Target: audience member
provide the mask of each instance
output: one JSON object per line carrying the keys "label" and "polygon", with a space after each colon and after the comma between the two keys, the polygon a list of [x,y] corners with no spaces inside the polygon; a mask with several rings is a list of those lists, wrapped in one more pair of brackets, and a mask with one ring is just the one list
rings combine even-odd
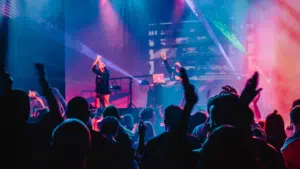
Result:
{"label": "audience member", "polygon": [[296,106],[300,106],[300,99],[298,99],[294,101],[292,105],[292,109],[293,108]]}
{"label": "audience member", "polygon": [[150,122],[154,125],[156,122],[156,116],[154,110],[151,108],[145,108],[141,110],[139,114],[140,119],[145,122],[145,121],[149,121]]}
{"label": "audience member", "polygon": [[[114,106],[112,105],[110,105],[106,107],[103,112],[103,116],[104,118],[107,117],[115,117],[119,122],[121,118],[120,115],[119,110]],[[126,140],[130,140],[131,139],[129,138],[133,136],[133,134],[130,130],[126,129],[123,125],[119,124],[119,128],[118,137],[116,138],[121,138],[121,137]],[[101,127],[101,121],[100,124],[97,125],[100,127]],[[101,128],[98,129],[101,131]]]}
{"label": "audience member", "polygon": [[291,110],[290,117],[291,123],[294,129],[294,131],[293,136],[287,139],[284,144],[282,148],[282,152],[284,157],[287,168],[288,169],[299,169],[300,167],[300,159],[299,161],[300,153],[300,106],[296,106]]}
{"label": "audience member", "polygon": [[294,132],[293,126],[291,124],[287,126],[285,130],[287,137],[288,138],[292,137]]}
{"label": "audience member", "polygon": [[91,129],[91,125],[89,123],[90,117],[90,113],[88,108],[88,103],[85,98],[79,97],[78,96],[73,98],[68,102],[67,109],[67,110],[66,114],[67,118],[75,118],[80,120],[84,123]]}
{"label": "audience member", "polygon": [[[162,168],[160,169],[169,168],[179,168],[183,167],[182,159],[182,155],[179,150],[175,148],[171,141],[170,141],[172,137],[171,132],[174,130],[177,123],[180,119],[182,115],[182,109],[177,106],[172,105],[166,108],[165,113],[164,119],[165,127],[166,132],[165,132],[150,140],[148,142],[146,146],[144,164],[147,169],[154,168]],[[197,138],[192,136],[186,135],[187,146],[186,151],[190,152],[194,149],[201,148],[201,143]],[[186,158],[192,158],[190,156]]]}
{"label": "audience member", "polygon": [[195,127],[192,133],[192,135],[199,139],[202,145],[204,143],[207,137],[209,130],[209,125],[206,121],[205,123],[203,123]]}
{"label": "audience member", "polygon": [[111,169],[118,169],[120,168],[129,169],[133,168],[133,164],[134,164],[133,160],[132,153],[128,147],[128,146],[117,140],[118,133],[120,128],[119,125],[119,120],[112,116],[106,116],[100,124],[101,126],[101,130],[100,135],[97,135],[94,139],[96,140],[92,144],[92,148],[88,160],[88,169],[108,168]]}
{"label": "audience member", "polygon": [[37,91],[32,91],[30,90],[28,94],[28,95],[30,99],[30,115],[29,122],[32,123],[39,123],[39,122],[48,111],[48,106],[46,100],[41,96],[40,95]]}
{"label": "audience member", "polygon": [[191,112],[198,99],[195,93],[194,88],[189,82],[186,73],[182,67],[180,74],[181,73],[182,82],[184,90],[186,102],[183,111],[180,107],[172,105],[167,107],[164,114],[165,132],[158,136],[148,141],[145,150],[144,158],[142,164],[145,169],[151,169],[155,168],[160,169],[170,168],[174,169],[189,168],[194,168],[196,164],[195,158],[194,158],[191,150],[202,147],[198,139],[192,136],[187,135],[187,130],[189,118]]}
{"label": "audience member", "polygon": [[[242,162],[244,157],[247,158],[244,164],[232,161],[225,161],[223,164],[227,166],[217,166],[217,164],[211,164],[211,158],[205,158],[206,156],[209,157],[211,152],[215,151],[221,154],[226,151],[227,145],[221,146],[222,148],[220,151],[219,149],[206,151],[206,147],[211,145],[218,145],[218,139],[210,140],[211,139],[210,135],[205,143],[204,142],[203,149],[197,151],[200,155],[200,160],[199,164],[205,165],[205,168],[213,167],[222,168],[255,168],[259,167],[268,168],[273,168],[283,169],[285,168],[282,156],[272,147],[265,143],[265,141],[260,139],[252,138],[251,126],[254,120],[254,116],[251,110],[248,106],[256,96],[262,89],[256,89],[258,82],[258,75],[256,74],[251,78],[249,79],[240,97],[234,94],[226,93],[221,95],[215,96],[209,110],[210,114],[209,119],[210,130],[212,131],[217,130],[219,126],[226,125],[230,125],[235,127],[242,132],[239,133],[242,134],[238,139],[244,138],[239,141],[242,145],[237,145],[233,148],[240,146],[244,146],[243,147],[245,154],[241,154]],[[234,137],[226,137],[233,142],[235,142]],[[226,138],[221,134],[222,138]],[[223,140],[219,138],[219,142]],[[222,164],[222,161],[219,163]]]}
{"label": "audience member", "polygon": [[204,112],[196,112],[195,114],[191,115],[188,128],[188,133],[191,134],[193,133],[193,131],[197,126],[202,124],[205,123],[208,117],[207,116]]}
{"label": "audience member", "polygon": [[281,115],[280,116],[276,110],[275,111],[267,116],[265,124],[265,130],[267,137],[267,142],[273,146],[280,152],[283,145],[287,137],[285,131],[285,127],[283,119]]}
{"label": "audience member", "polygon": [[126,114],[120,118],[122,119],[121,122],[122,120],[122,125],[127,129],[131,131],[133,131],[135,127],[134,123],[134,119],[132,115],[130,114]]}
{"label": "audience member", "polygon": [[52,168],[59,169],[85,169],[86,162],[91,142],[91,135],[89,130],[85,124],[81,121],[76,119],[68,119],[61,124],[57,126],[53,133],[51,147],[52,151],[51,152],[51,160]]}
{"label": "audience member", "polygon": [[201,150],[200,158],[201,160],[198,167],[202,169],[219,169],[223,168],[238,169],[253,169],[257,168],[255,159],[252,151],[249,145],[250,142],[249,137],[246,136],[242,130],[233,126],[227,125],[221,125],[213,130],[210,135],[209,138]]}
{"label": "audience member", "polygon": [[[144,122],[146,129],[144,138],[145,146],[147,142],[151,139],[155,137],[156,135],[154,128],[151,122],[147,121]],[[136,151],[138,149],[138,145],[139,139],[138,141],[134,143],[133,147]]]}

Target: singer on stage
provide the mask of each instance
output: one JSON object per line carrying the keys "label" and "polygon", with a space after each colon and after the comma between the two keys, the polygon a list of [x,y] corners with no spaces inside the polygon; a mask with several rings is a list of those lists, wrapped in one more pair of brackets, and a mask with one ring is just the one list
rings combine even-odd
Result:
{"label": "singer on stage", "polygon": [[92,67],[92,71],[96,74],[96,80],[95,85],[96,83],[95,98],[95,108],[99,108],[101,103],[102,108],[108,107],[109,103],[110,92],[109,87],[109,81],[110,75],[108,70],[106,66],[101,60],[101,56],[99,55],[98,54],[97,58]]}

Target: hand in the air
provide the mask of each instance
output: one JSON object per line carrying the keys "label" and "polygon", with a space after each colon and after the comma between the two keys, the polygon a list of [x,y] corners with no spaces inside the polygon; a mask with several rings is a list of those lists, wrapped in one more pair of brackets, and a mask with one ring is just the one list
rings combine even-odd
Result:
{"label": "hand in the air", "polygon": [[101,55],[97,55],[97,56],[96,60],[99,61],[103,58],[102,57]]}
{"label": "hand in the air", "polygon": [[219,94],[223,95],[221,94],[233,94],[238,96],[238,94],[235,88],[231,87],[233,86],[225,85],[227,86],[223,86],[222,89],[223,91]]}
{"label": "hand in the air", "polygon": [[182,81],[182,83],[184,90],[186,101],[188,103],[193,104],[193,105],[197,103],[198,99],[198,97],[196,93],[193,85],[191,84],[190,83],[186,72],[184,68],[181,68],[180,73]]}
{"label": "hand in the air", "polygon": [[45,72],[44,65],[40,63],[36,63],[35,66],[37,74],[40,78],[46,77],[45,76]]}
{"label": "hand in the air", "polygon": [[258,80],[259,76],[258,72],[255,72],[253,76],[248,80],[244,89],[241,94],[240,98],[240,102],[245,105],[249,105],[253,100],[262,90],[262,88],[257,89],[258,84]]}
{"label": "hand in the air", "polygon": [[167,58],[167,57],[165,52],[161,52],[161,56],[162,60],[166,60]]}
{"label": "hand in the air", "polygon": [[145,122],[141,120],[139,126],[138,125],[139,135],[140,137],[144,137],[146,132],[147,127],[145,123],[143,123]]}

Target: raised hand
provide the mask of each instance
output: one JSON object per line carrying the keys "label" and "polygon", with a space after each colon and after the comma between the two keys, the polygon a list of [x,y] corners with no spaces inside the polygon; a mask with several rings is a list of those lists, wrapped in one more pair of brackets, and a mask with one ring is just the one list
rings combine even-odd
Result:
{"label": "raised hand", "polygon": [[96,65],[100,63],[102,58],[102,56],[101,55],[97,55],[97,57],[93,64],[92,63],[92,68]]}
{"label": "raised hand", "polygon": [[161,52],[161,56],[162,60],[166,60],[167,58],[167,57],[165,52]]}
{"label": "raised hand", "polygon": [[45,72],[44,65],[40,63],[36,63],[35,66],[37,73],[37,74],[40,78],[44,78],[45,76]]}
{"label": "raised hand", "polygon": [[146,132],[147,127],[145,123],[143,123],[145,122],[141,120],[139,126],[138,125],[139,135],[140,137],[144,137]]}
{"label": "raised hand", "polygon": [[222,89],[223,91],[219,94],[223,95],[221,94],[231,94],[238,95],[238,94],[235,88],[231,87],[233,86],[225,85],[227,86],[223,86]]}
{"label": "raised hand", "polygon": [[258,80],[259,76],[258,72],[255,72],[253,76],[248,80],[243,91],[242,92],[240,97],[240,101],[242,104],[249,105],[253,100],[262,90],[262,88],[257,89],[258,84]]}
{"label": "raised hand", "polygon": [[101,55],[97,55],[96,61],[101,61],[102,57]]}

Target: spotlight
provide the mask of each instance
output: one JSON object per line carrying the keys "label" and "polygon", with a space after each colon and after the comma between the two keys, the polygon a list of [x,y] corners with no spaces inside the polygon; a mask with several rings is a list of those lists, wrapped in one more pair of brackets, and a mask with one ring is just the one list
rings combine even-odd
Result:
{"label": "spotlight", "polygon": [[139,80],[139,85],[149,85],[150,84],[148,80]]}

